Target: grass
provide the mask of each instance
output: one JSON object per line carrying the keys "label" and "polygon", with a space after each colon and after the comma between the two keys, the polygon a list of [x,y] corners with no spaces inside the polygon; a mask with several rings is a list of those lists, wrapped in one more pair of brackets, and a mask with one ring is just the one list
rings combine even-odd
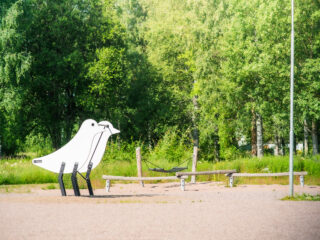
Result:
{"label": "grass", "polygon": [[282,200],[300,201],[320,201],[320,194],[314,195],[304,193],[302,194],[297,194],[293,197],[287,196],[281,199]]}
{"label": "grass", "polygon": [[138,200],[120,200],[120,203],[126,203],[124,204],[131,203],[142,203],[142,201]]}
{"label": "grass", "polygon": [[42,190],[54,189],[58,188],[58,184],[31,184],[25,185],[20,184],[16,185],[0,185],[0,193],[29,193],[34,189],[44,189]]}
{"label": "grass", "polygon": [[59,188],[58,184],[49,184],[41,188],[43,190],[50,190]]}
{"label": "grass", "polygon": [[27,159],[20,159],[0,160],[0,185],[7,184],[5,185],[18,184],[23,184],[52,183],[56,183],[57,179],[56,174],[44,170],[35,166],[31,164],[31,159],[25,158]]}
{"label": "grass", "polygon": [[[24,154],[26,157],[17,159],[4,159],[0,160],[0,185],[27,184],[33,184],[50,183],[51,185],[47,189],[57,187],[57,175],[48,171],[35,166],[31,162],[32,158],[36,157],[34,153]],[[137,175],[135,155],[135,149],[138,144],[128,144],[120,146],[114,143],[106,149],[106,153],[101,163],[92,171],[91,176],[92,184],[94,188],[103,188],[106,182],[102,179],[102,175],[135,176]],[[213,170],[234,169],[238,172],[258,173],[261,172],[287,172],[289,168],[289,163],[288,156],[281,157],[269,156],[261,158],[242,158],[230,161],[210,162],[202,160],[198,162],[197,171]],[[151,151],[147,149],[142,149],[142,160],[146,159],[166,169],[179,165],[179,159],[182,163],[187,156],[193,156],[190,150],[186,149],[180,144],[176,153],[171,149],[162,148]],[[294,161],[294,171],[307,171],[308,175],[305,178],[305,184],[310,185],[320,185],[320,159],[316,157],[310,157],[304,158],[300,156],[295,156]],[[273,177],[263,178],[235,178],[235,184],[288,184],[288,177]],[[208,175],[197,177],[197,181],[218,181],[227,183],[227,178],[223,175]],[[148,165],[143,162],[142,166],[143,176],[171,176],[175,173],[168,174],[148,171]],[[71,179],[71,174],[65,174],[64,177],[66,188],[72,188]],[[80,176],[78,179],[80,188],[86,188],[86,183]],[[167,160],[164,156],[167,149],[173,156]],[[299,183],[299,177],[295,176],[295,184]],[[191,171],[191,160],[188,166],[187,171]]]}

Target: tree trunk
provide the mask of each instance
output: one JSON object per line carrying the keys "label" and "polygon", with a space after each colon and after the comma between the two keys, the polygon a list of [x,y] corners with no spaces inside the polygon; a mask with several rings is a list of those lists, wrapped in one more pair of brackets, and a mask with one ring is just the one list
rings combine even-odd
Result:
{"label": "tree trunk", "polygon": [[263,158],[263,128],[262,124],[263,124],[262,120],[262,116],[259,114],[257,114],[257,119],[256,123],[257,131],[257,157],[261,158],[262,156]]}
{"label": "tree trunk", "polygon": [[220,161],[220,150],[219,137],[220,136],[216,135],[214,137],[214,157],[216,161]]}
{"label": "tree trunk", "polygon": [[283,157],[286,153],[285,152],[285,142],[283,137],[281,137],[281,154]]}
{"label": "tree trunk", "polygon": [[[193,104],[193,108],[192,119],[193,126],[192,137],[194,147],[193,150],[193,157],[192,172],[195,172],[196,170],[198,154],[199,141],[199,137],[198,120],[198,97],[196,96],[194,96],[192,100]],[[192,176],[191,179],[191,183],[195,183],[196,181],[196,176]]]}
{"label": "tree trunk", "polygon": [[251,144],[252,148],[251,153],[253,157],[256,157],[257,155],[257,136],[256,119],[256,115],[254,110],[252,110],[252,114],[251,129]]}
{"label": "tree trunk", "polygon": [[[197,165],[198,153],[198,147],[196,146],[193,147],[193,152],[192,167],[192,172],[196,172]],[[196,183],[196,177],[197,176],[193,175],[191,177],[191,183]]]}
{"label": "tree trunk", "polygon": [[297,155],[297,141],[298,143],[296,135],[294,132],[293,145],[294,154]]}
{"label": "tree trunk", "polygon": [[318,143],[317,128],[317,124],[316,120],[312,120],[312,139],[313,151],[313,155],[315,155],[319,153],[318,148],[319,147]]}
{"label": "tree trunk", "polygon": [[150,123],[148,123],[147,135],[148,139],[148,145],[150,152],[152,148],[151,130]]}
{"label": "tree trunk", "polygon": [[58,129],[55,131],[51,131],[50,135],[52,143],[52,145],[54,149],[57,149],[61,147],[61,131],[62,130]]}
{"label": "tree trunk", "polygon": [[275,145],[274,154],[275,156],[279,156],[280,152],[280,139],[278,135],[276,135],[275,138]]}
{"label": "tree trunk", "polygon": [[63,139],[62,143],[65,144],[70,141],[72,133],[73,127],[73,121],[69,119],[66,123],[65,126],[64,130],[65,134],[65,135],[66,136],[62,137]]}
{"label": "tree trunk", "polygon": [[[122,149],[121,148],[121,134],[117,134],[117,139],[116,137],[117,140],[118,150]],[[119,131],[121,132],[121,129],[120,122],[118,119],[117,123],[118,127],[117,125]]]}
{"label": "tree trunk", "polygon": [[308,124],[306,119],[304,119],[304,155],[307,156],[309,151],[308,144],[308,138],[309,134],[308,129]]}
{"label": "tree trunk", "polygon": [[193,98],[193,103],[194,109],[192,117],[193,129],[192,134],[193,142],[194,146],[199,147],[199,136],[198,121],[198,98],[199,97],[195,96]]}

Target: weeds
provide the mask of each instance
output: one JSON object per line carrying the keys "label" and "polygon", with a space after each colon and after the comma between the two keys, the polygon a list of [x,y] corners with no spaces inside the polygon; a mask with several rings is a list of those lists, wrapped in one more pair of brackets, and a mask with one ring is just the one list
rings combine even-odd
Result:
{"label": "weeds", "polygon": [[56,184],[50,184],[46,186],[41,188],[43,190],[48,190],[57,189],[58,188]]}
{"label": "weeds", "polygon": [[304,193],[300,195],[298,194],[297,194],[293,197],[287,196],[281,199],[282,200],[300,201],[320,201],[320,194],[314,195]]}
{"label": "weeds", "polygon": [[[151,150],[140,142],[122,143],[109,141],[105,154],[100,164],[92,171],[91,176],[92,184],[94,188],[102,188],[106,185],[101,175],[136,176],[137,172],[135,151],[136,147],[141,146],[142,150],[142,159],[147,160],[163,168],[168,169],[178,165],[187,159],[189,164],[187,171],[191,171],[191,165],[192,149],[186,141],[184,137],[178,136],[174,131],[169,133]],[[21,154],[26,158],[8,159],[4,159],[0,160],[0,185],[50,183],[54,185],[57,181],[57,174],[52,173],[36,166],[32,165],[31,159],[38,156],[42,152],[40,150],[34,153],[30,152]],[[289,161],[288,156],[268,156],[261,158],[242,158],[230,161],[210,162],[203,159],[199,159],[196,171],[214,170],[235,169],[239,172],[257,173],[262,172],[288,172],[289,168]],[[294,171],[307,171],[308,175],[305,178],[305,184],[320,185],[320,165],[319,156],[311,157],[294,156]],[[245,183],[256,184],[288,184],[288,177],[276,177],[274,178],[236,178],[235,184],[241,184]],[[217,181],[227,183],[227,178],[223,175],[208,175],[196,177],[198,181]],[[142,166],[143,176],[167,176],[174,175],[174,173],[169,174],[149,171],[147,164],[143,163]],[[63,176],[66,188],[72,188],[70,173]],[[86,188],[86,183],[80,176],[78,179],[80,188]],[[30,140],[30,147],[34,141]],[[46,143],[46,149],[49,149]]]}

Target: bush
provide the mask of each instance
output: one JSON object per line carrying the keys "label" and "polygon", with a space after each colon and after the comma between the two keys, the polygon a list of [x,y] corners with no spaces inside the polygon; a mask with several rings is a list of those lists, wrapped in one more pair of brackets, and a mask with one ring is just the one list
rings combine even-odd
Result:
{"label": "bush", "polygon": [[129,143],[127,142],[113,141],[109,139],[104,156],[102,161],[106,163],[120,162],[123,161],[131,163],[129,162],[135,162],[136,157],[135,153],[137,147],[141,147],[142,144],[139,142],[133,142]]}
{"label": "bush", "polygon": [[40,134],[31,134],[27,136],[26,139],[24,146],[24,151],[27,152],[31,153],[35,153],[36,157],[44,156],[54,151],[52,144],[48,136],[46,138]]}
{"label": "bush", "polygon": [[188,143],[189,139],[187,136],[178,134],[174,129],[173,131],[167,131],[163,138],[162,138],[154,148],[154,149],[150,150],[146,157],[150,162],[154,163],[161,166],[172,165],[178,165],[186,162],[185,165],[192,159],[192,144]]}

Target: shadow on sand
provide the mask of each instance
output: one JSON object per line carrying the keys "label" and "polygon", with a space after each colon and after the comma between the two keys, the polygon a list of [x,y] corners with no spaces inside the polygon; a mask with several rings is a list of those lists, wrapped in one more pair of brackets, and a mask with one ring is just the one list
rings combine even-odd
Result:
{"label": "shadow on sand", "polygon": [[122,198],[139,197],[148,197],[161,196],[158,194],[131,194],[129,195],[96,195],[92,196],[88,195],[81,195],[81,197],[91,198],[95,198],[99,199],[104,198],[108,199],[109,198]]}

